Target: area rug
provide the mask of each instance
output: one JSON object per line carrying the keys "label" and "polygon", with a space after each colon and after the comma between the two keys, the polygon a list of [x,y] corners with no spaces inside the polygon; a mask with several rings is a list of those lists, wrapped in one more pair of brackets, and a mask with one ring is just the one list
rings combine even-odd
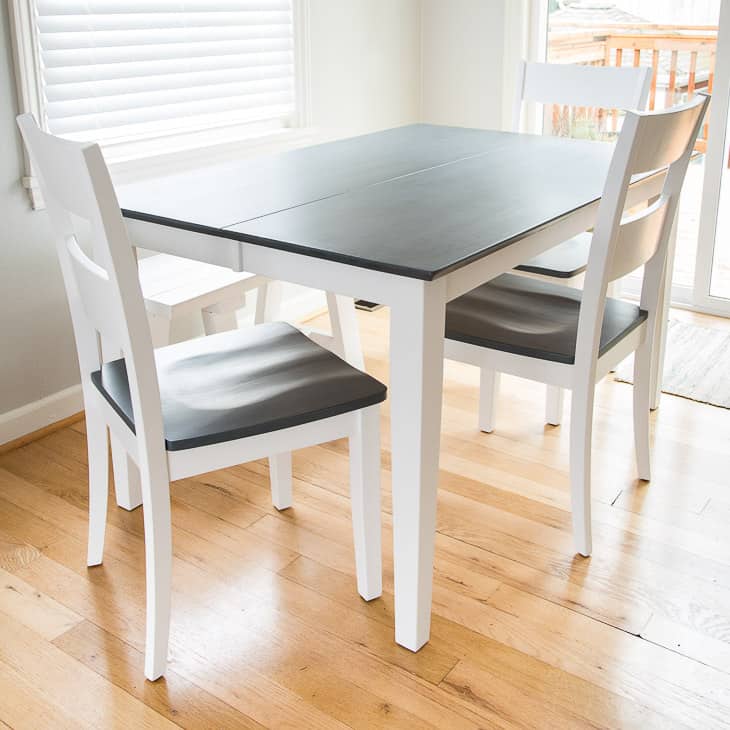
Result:
{"label": "area rug", "polygon": [[[665,365],[662,392],[674,395],[723,408],[730,409],[730,332],[699,326],[678,321],[671,320],[668,327]],[[633,383],[633,356],[622,363],[615,374],[616,381]]]}

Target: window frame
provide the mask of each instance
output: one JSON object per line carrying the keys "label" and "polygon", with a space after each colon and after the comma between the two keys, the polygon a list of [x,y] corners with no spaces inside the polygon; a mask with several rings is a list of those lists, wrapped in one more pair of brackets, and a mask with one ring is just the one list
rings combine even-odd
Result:
{"label": "window frame", "polygon": [[[207,129],[178,132],[140,139],[117,140],[101,145],[109,165],[122,167],[134,162],[156,157],[186,153],[207,148],[229,146],[233,143],[242,143],[248,151],[257,147],[268,148],[286,145],[308,137],[311,123],[309,0],[292,0],[294,31],[294,52],[296,108],[289,125],[282,127],[272,122],[252,122],[211,127]],[[42,76],[37,27],[35,21],[35,0],[9,0],[11,38],[15,72],[19,113],[32,113],[42,128],[46,128]],[[25,169],[20,183],[26,189],[32,209],[42,209],[44,204],[38,183],[26,150],[23,149]]]}

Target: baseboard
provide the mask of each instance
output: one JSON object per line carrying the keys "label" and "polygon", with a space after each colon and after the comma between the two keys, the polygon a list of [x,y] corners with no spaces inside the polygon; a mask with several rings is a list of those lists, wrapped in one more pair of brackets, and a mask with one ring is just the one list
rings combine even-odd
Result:
{"label": "baseboard", "polygon": [[80,385],[75,385],[37,401],[0,415],[0,447],[47,427],[52,424],[74,416],[83,410],[83,399]]}

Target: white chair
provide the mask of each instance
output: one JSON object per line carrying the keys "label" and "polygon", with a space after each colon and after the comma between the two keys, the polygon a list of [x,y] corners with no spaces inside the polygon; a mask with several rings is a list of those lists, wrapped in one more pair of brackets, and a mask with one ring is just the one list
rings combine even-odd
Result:
{"label": "white chair", "polygon": [[[89,467],[89,521],[88,566],[101,564],[106,520],[108,460],[107,427],[140,469],[144,516],[147,594],[145,676],[153,681],[165,672],[169,632],[172,554],[169,482],[268,455],[274,506],[283,510],[291,505],[291,450],[347,436],[350,443],[351,494],[358,592],[368,601],[381,594],[379,403],[385,399],[386,386],[348,364],[285,323],[273,323],[217,334],[153,350],[132,248],[100,148],[62,140],[42,132],[29,114],[17,118],[27,147],[38,173],[54,232],[76,339],[86,414]],[[82,250],[77,239],[79,229],[88,230],[94,261]],[[109,351],[122,352],[125,357],[104,363],[99,341],[111,343]]]}
{"label": "white chair", "polygon": [[[591,552],[590,489],[591,437],[595,384],[631,352],[635,352],[634,375],[634,429],[639,479],[650,479],[649,432],[651,353],[670,233],[685,173],[709,98],[701,95],[687,105],[659,113],[628,112],[614,153],[595,226],[583,290],[507,273],[447,304],[445,355],[451,359],[572,390],[570,433],[570,477],[574,540],[578,552],[587,557]],[[668,167],[661,195],[637,214],[625,214],[625,200],[631,176]],[[606,297],[609,283],[644,265],[640,306]]]}
{"label": "white chair", "polygon": [[[197,314],[202,315],[203,330],[206,335],[232,330],[237,327],[236,311],[245,305],[247,292],[257,291],[254,325],[279,319],[281,299],[280,282],[269,280],[265,277],[166,254],[158,254],[141,258],[138,263],[139,278],[151,329],[153,347],[168,345],[176,338],[171,334],[175,320]],[[353,299],[327,292],[326,300],[330,323],[330,332],[304,327],[299,328],[312,339],[360,369],[365,369]]]}
{"label": "white chair", "polygon": [[[622,109],[644,109],[649,95],[652,73],[650,68],[624,68],[567,64],[529,63],[521,60],[518,69],[512,124],[513,131],[520,132],[525,104],[554,104],[573,107],[596,108],[605,110]],[[544,278],[579,288],[588,262],[592,235],[587,232],[566,241],[516,268],[521,273],[538,278]],[[484,369],[481,373],[480,392],[479,428],[490,434],[495,427],[497,398],[499,387],[499,373]],[[545,416],[546,422],[556,426],[561,423],[564,406],[564,391],[560,388],[548,385]]]}
{"label": "white chair", "polygon": [[170,344],[175,321],[186,318],[202,317],[203,331],[207,335],[231,330],[237,328],[236,311],[245,305],[247,292],[257,291],[255,324],[276,320],[278,313],[270,306],[266,309],[269,284],[267,278],[244,272],[235,272],[226,268],[166,254],[156,254],[139,259],[138,265],[139,278],[151,329],[153,346],[158,347]]}

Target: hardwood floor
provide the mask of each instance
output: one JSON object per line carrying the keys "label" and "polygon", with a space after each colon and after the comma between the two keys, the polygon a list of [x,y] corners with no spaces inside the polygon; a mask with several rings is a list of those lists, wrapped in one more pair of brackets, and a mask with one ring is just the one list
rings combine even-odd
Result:
{"label": "hardwood floor", "polygon": [[[81,421],[0,456],[0,727],[25,728],[107,727],[270,728],[719,728],[730,724],[730,412],[666,395],[652,421],[654,479],[650,486],[636,482],[631,425],[631,386],[607,381],[598,387],[594,449],[594,557],[576,558],[571,545],[567,474],[568,429],[543,426],[543,387],[504,377],[496,431],[489,436],[476,431],[476,371],[450,363],[446,369],[432,641],[416,655],[393,642],[388,406],[383,415],[385,595],[367,605],[356,594],[347,491],[347,445],[342,441],[295,453],[295,507],[281,514],[272,509],[264,460],[177,483],[173,486],[174,586],[170,665],[166,678],[153,684],[143,680],[144,598],[143,527],[141,509],[130,514],[111,505],[104,566],[85,568],[87,488],[84,425]],[[370,373],[387,379],[387,311],[359,315]]]}

